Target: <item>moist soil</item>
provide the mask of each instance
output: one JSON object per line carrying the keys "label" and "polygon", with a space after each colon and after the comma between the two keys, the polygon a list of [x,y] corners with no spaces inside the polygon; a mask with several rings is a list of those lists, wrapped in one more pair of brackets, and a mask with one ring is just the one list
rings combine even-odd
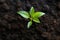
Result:
{"label": "moist soil", "polygon": [[[60,40],[60,10],[59,12],[60,6],[60,1],[58,0],[0,0],[0,40]],[[38,23],[33,22],[33,24],[29,29],[26,27],[29,20],[24,18],[17,14],[17,11],[24,10],[25,11],[29,11],[32,6],[35,8],[35,11],[40,11],[45,13],[45,15],[40,18],[39,18],[41,22],[41,23],[38,24]]]}

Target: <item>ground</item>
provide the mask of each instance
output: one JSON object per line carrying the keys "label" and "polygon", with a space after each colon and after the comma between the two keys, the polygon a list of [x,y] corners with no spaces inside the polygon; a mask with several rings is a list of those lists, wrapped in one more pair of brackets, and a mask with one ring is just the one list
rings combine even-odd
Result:
{"label": "ground", "polygon": [[[0,40],[60,40],[60,10],[59,12],[60,6],[60,1],[58,0],[0,0]],[[25,11],[29,11],[29,9],[33,6],[35,9],[35,11],[40,11],[45,13],[45,15],[40,18],[39,18],[41,22],[41,23],[38,24],[33,22],[33,24],[29,29],[26,27],[27,23],[29,20],[25,19],[19,15],[18,16],[17,11],[24,10]]]}

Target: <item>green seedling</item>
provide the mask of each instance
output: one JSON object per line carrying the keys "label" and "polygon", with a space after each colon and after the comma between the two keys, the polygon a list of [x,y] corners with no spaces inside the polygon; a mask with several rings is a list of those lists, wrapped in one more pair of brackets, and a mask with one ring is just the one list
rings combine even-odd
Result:
{"label": "green seedling", "polygon": [[39,19],[37,19],[45,14],[46,13],[40,12],[35,12],[34,8],[32,6],[29,12],[29,13],[25,11],[18,11],[17,13],[23,17],[30,20],[27,25],[27,28],[30,28],[32,25],[32,21],[37,22],[35,23],[40,23]]}

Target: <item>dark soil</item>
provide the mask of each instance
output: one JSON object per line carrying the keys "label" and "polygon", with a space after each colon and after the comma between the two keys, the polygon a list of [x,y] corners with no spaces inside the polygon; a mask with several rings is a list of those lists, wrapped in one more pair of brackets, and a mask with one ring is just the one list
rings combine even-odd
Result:
{"label": "dark soil", "polygon": [[[60,1],[56,0],[0,0],[0,40],[60,40]],[[47,13],[42,17],[40,19],[41,23],[40,24],[34,23],[33,24],[29,29],[26,27],[28,20],[27,20],[23,18],[19,15],[18,16],[17,11],[22,10],[29,11],[29,9],[33,6],[35,9],[35,11],[41,11],[45,13]]]}

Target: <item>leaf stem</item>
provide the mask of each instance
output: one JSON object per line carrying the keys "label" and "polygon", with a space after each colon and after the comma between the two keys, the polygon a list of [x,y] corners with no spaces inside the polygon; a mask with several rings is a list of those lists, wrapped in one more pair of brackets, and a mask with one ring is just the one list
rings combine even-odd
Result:
{"label": "leaf stem", "polygon": [[29,19],[32,21],[32,18]]}

